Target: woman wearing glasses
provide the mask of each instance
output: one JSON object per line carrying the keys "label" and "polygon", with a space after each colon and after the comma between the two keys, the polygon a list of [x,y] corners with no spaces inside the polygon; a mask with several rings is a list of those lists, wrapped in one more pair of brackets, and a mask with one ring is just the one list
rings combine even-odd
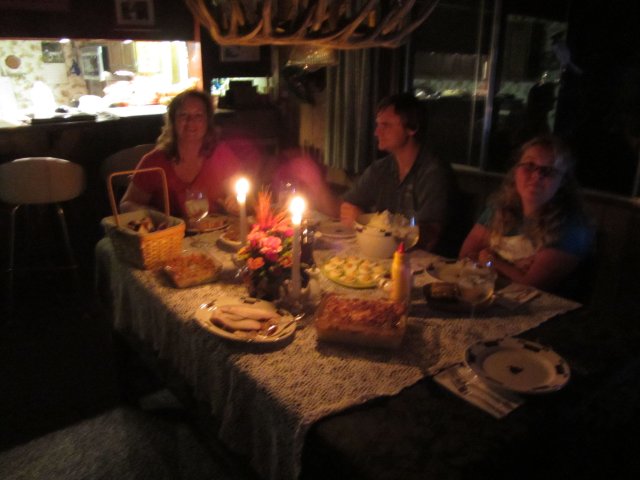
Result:
{"label": "woman wearing glasses", "polygon": [[514,282],[531,285],[546,290],[554,290],[574,271],[591,249],[593,233],[584,211],[573,172],[573,165],[568,150],[555,136],[535,137],[520,148],[517,164],[507,173],[502,186],[491,198],[488,206],[470,232],[463,244],[459,254],[460,258],[469,257],[484,263],[491,262],[498,273]]}

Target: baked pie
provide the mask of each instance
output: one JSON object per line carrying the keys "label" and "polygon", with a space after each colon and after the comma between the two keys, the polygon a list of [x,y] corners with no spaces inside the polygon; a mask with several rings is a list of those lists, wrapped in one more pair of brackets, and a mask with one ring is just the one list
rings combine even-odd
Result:
{"label": "baked pie", "polygon": [[183,288],[198,285],[212,281],[216,279],[221,269],[221,265],[209,256],[199,252],[193,252],[184,254],[169,261],[162,269],[176,287]]}
{"label": "baked pie", "polygon": [[396,348],[401,344],[406,328],[406,305],[387,300],[365,299],[345,296],[338,294],[328,294],[323,298],[316,317],[315,323],[318,339],[373,347]]}

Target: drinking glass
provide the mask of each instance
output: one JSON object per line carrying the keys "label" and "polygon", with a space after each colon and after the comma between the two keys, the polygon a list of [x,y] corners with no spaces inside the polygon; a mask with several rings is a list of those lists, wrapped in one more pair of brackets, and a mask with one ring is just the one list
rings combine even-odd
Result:
{"label": "drinking glass", "polygon": [[416,220],[415,214],[411,213],[405,215],[396,213],[392,219],[392,229],[395,239],[404,243],[405,251],[406,251],[414,247],[418,242],[420,236],[419,227]]}
{"label": "drinking glass", "polygon": [[185,195],[184,208],[187,218],[188,228],[193,230],[199,234],[192,240],[191,245],[195,247],[209,247],[213,245],[209,242],[202,238],[202,235],[199,223],[209,214],[209,201],[205,193],[199,190],[189,189]]}
{"label": "drinking glass", "polygon": [[185,212],[188,218],[190,228],[197,228],[198,222],[205,218],[209,212],[209,201],[205,193],[199,190],[190,189],[186,192],[184,204]]}
{"label": "drinking glass", "polygon": [[497,276],[495,272],[489,265],[467,260],[462,270],[458,284],[462,300],[468,303],[471,307],[471,318],[475,318],[475,313],[477,306],[489,300],[494,293],[495,283]]}
{"label": "drinking glass", "polygon": [[276,203],[275,204],[277,211],[282,210],[288,208],[288,204],[292,196],[296,194],[296,190],[295,186],[292,181],[285,180],[287,181],[281,181],[278,187]]}

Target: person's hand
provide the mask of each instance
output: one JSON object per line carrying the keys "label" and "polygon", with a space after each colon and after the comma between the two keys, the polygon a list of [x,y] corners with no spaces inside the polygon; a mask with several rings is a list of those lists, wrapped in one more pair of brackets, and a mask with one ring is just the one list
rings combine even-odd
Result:
{"label": "person's hand", "polygon": [[477,258],[478,262],[484,265],[490,263],[493,265],[495,262],[496,256],[494,252],[489,248],[485,248],[481,250],[480,251]]}
{"label": "person's hand", "polygon": [[348,202],[343,202],[340,206],[340,221],[346,226],[352,226],[356,219],[364,212],[358,207]]}
{"label": "person's hand", "polygon": [[532,255],[532,256],[517,260],[514,263],[515,267],[522,271],[526,273],[529,269],[533,263],[535,255]]}

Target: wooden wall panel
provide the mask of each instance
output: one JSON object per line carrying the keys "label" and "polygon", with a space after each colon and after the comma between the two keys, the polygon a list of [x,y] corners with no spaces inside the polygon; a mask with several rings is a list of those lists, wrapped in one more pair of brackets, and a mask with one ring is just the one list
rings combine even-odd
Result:
{"label": "wooden wall panel", "polygon": [[56,38],[67,37],[77,39],[118,39],[151,40],[179,40],[190,41],[194,40],[194,19],[182,0],[152,0],[154,16],[152,25],[118,25],[116,17],[116,0],[69,0],[69,10],[46,11],[30,9],[27,3],[8,9],[3,9],[0,19],[0,31],[3,38]]}

